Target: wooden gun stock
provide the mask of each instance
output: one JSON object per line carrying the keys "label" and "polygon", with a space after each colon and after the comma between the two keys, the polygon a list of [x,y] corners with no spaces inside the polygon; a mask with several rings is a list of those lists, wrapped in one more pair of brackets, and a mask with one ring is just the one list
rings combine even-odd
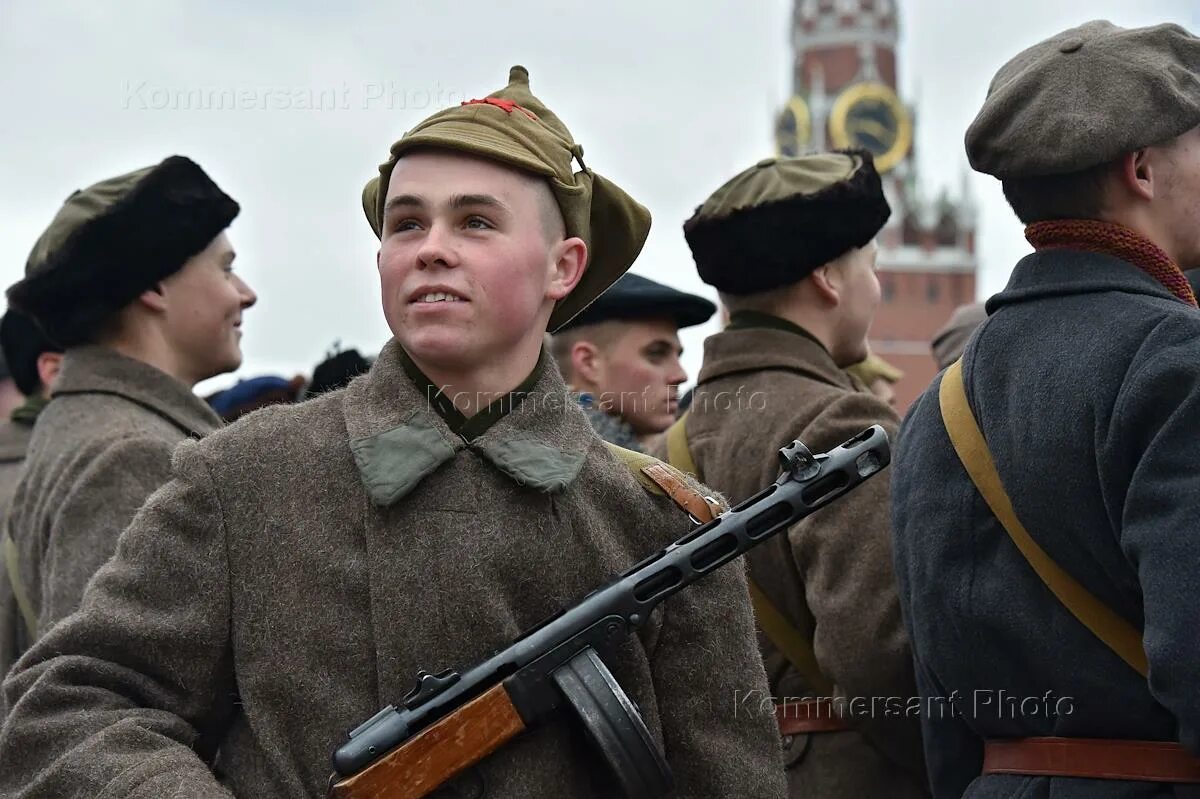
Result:
{"label": "wooden gun stock", "polygon": [[499,683],[446,717],[438,721],[360,772],[332,785],[329,795],[332,799],[419,799],[426,796],[457,774],[490,754],[525,729],[525,724],[513,704],[503,684]]}

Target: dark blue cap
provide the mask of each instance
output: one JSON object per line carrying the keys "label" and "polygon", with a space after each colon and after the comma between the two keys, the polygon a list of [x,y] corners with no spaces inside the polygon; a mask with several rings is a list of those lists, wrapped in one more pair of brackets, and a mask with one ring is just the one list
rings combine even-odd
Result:
{"label": "dark blue cap", "polygon": [[289,380],[278,376],[261,376],[238,381],[235,385],[208,398],[209,405],[227,421],[236,417],[237,411],[244,406],[249,406],[261,401],[269,395],[277,395],[281,397],[290,393],[294,402],[294,391]]}
{"label": "dark blue cap", "polygon": [[585,325],[614,320],[671,319],[681,328],[702,324],[712,317],[716,310],[716,305],[705,298],[683,292],[633,273],[626,273],[578,315],[557,332],[561,332]]}

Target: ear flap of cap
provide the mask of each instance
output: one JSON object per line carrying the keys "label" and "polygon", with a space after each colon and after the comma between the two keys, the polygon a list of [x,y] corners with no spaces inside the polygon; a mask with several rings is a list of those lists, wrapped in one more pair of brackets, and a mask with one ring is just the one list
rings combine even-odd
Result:
{"label": "ear flap of cap", "polygon": [[381,238],[382,224],[378,209],[380,177],[376,176],[367,182],[362,192],[362,207],[369,223],[378,238]]}
{"label": "ear flap of cap", "polygon": [[600,175],[589,170],[576,175],[577,183],[584,184],[590,182],[591,198],[587,233],[573,232],[581,236],[589,243],[588,265],[583,277],[572,292],[557,305],[549,321],[548,329],[553,332],[583,310],[630,268],[643,247],[651,226],[651,215],[648,209],[638,203],[617,185]]}

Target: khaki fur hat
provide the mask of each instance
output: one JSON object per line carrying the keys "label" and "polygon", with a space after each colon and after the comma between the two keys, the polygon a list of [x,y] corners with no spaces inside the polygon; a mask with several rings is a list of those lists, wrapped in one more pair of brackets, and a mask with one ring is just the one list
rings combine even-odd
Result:
{"label": "khaki fur hat", "polygon": [[[553,332],[575,316],[629,269],[641,250],[650,229],[650,213],[616,185],[584,166],[582,146],[576,143],[567,127],[530,91],[528,71],[520,65],[510,69],[508,85],[485,98],[440,111],[417,125],[391,146],[391,158],[379,167],[380,176],[370,179],[363,192],[363,209],[377,237],[381,235],[386,192],[392,169],[399,158],[418,147],[457,151],[494,161],[546,179],[563,216],[567,236],[584,239],[589,253],[587,270],[575,289],[555,307],[548,326]],[[579,163],[579,172],[573,170],[573,161]]]}
{"label": "khaki fur hat", "polygon": [[1082,171],[1141,148],[1166,142],[1200,125],[1200,39],[1178,25],[1166,24],[1127,30],[1106,21],[1092,21],[1056,35],[1025,50],[1004,65],[991,82],[985,102],[966,133],[967,158],[974,169],[1001,179],[1053,175]]}
{"label": "khaki fur hat", "polygon": [[10,304],[34,318],[51,339],[65,348],[88,342],[100,324],[147,289],[181,269],[190,258],[205,249],[239,214],[239,204],[223,192],[196,163],[183,156],[171,156],[157,165],[113,177],[71,194],[34,246],[26,264],[26,277],[6,290]]}
{"label": "khaki fur hat", "polygon": [[684,224],[684,233],[702,280],[720,291],[736,295],[756,293],[798,282],[819,267],[871,241],[886,222],[891,212],[869,152],[845,151],[796,157],[764,159],[726,182],[711,195]]}

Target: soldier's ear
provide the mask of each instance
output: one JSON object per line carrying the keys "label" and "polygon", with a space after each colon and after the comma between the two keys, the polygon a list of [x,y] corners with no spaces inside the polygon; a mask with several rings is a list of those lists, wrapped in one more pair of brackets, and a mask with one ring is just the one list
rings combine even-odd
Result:
{"label": "soldier's ear", "polygon": [[48,396],[49,391],[53,388],[60,370],[63,357],[62,352],[43,352],[38,355],[36,362],[39,378],[44,395]]}
{"label": "soldier's ear", "polygon": [[1144,148],[1137,151],[1123,155],[1120,160],[1121,172],[1121,181],[1127,191],[1135,197],[1141,200],[1153,200],[1156,192],[1162,190],[1158,182],[1159,174],[1155,168],[1155,157],[1157,153],[1151,148]]}
{"label": "soldier's ear", "polygon": [[550,280],[545,295],[556,302],[565,298],[577,285],[582,278],[587,268],[587,245],[580,237],[570,237],[553,245],[550,254]]}
{"label": "soldier's ear", "polygon": [[594,387],[602,385],[604,373],[604,356],[600,349],[592,342],[582,340],[574,343],[571,348],[570,357],[573,374],[573,382],[581,383],[583,387]]}
{"label": "soldier's ear", "polygon": [[167,304],[166,294],[161,283],[157,283],[150,288],[142,292],[138,297],[139,302],[152,310],[161,312],[166,310]]}
{"label": "soldier's ear", "polygon": [[835,263],[828,263],[819,267],[812,272],[808,279],[818,300],[824,305],[835,307],[840,303],[842,284],[842,274]]}

